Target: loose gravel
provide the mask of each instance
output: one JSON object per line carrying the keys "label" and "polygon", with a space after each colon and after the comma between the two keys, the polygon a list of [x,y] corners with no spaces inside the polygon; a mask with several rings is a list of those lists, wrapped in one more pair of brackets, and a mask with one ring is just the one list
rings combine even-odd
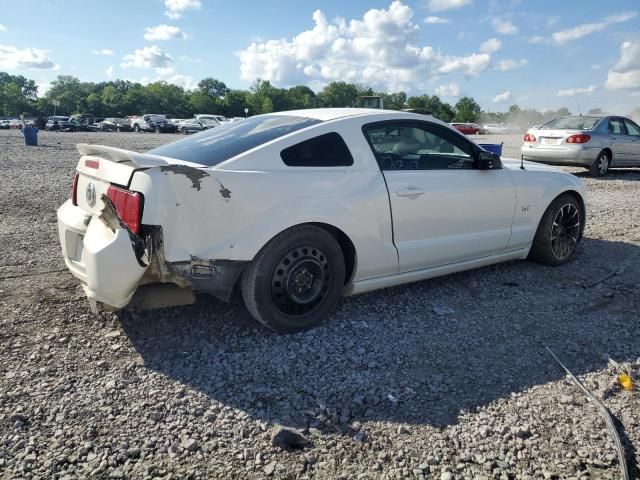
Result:
{"label": "loose gravel", "polygon": [[[610,357],[638,379],[640,370],[640,170],[615,171],[602,179],[590,179],[582,170],[573,170],[588,183],[588,222],[585,238],[573,263],[553,269],[522,260],[344,299],[325,324],[309,332],[285,336],[270,332],[254,322],[238,300],[228,305],[202,296],[195,305],[135,314],[91,314],[79,284],[64,268],[57,236],[55,209],[67,198],[77,158],[75,143],[100,143],[141,151],[177,139],[176,135],[39,132],[40,147],[24,148],[16,131],[0,131],[0,442],[0,478],[298,478],[341,479],[416,478],[457,479],[620,478],[614,445],[601,417],[544,349],[548,345],[618,419],[633,475],[638,478],[640,438],[640,392],[620,389]],[[505,154],[517,156],[521,136],[477,138],[505,142]]]}

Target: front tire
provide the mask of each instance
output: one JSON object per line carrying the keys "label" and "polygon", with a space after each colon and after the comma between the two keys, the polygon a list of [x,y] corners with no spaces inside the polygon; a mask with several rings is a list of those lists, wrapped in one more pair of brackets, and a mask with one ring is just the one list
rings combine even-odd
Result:
{"label": "front tire", "polygon": [[341,296],[345,277],[345,261],[341,248],[333,236],[321,228],[309,224],[292,228],[276,236],[259,252],[244,272],[242,280],[242,293],[246,307],[254,318],[269,328],[282,333],[293,333],[309,329],[319,324],[333,309]]}
{"label": "front tire", "polygon": [[138,133],[140,132],[140,128],[138,124],[135,124],[133,129],[134,131],[134,132]]}
{"label": "front tire", "polygon": [[158,134],[160,133],[160,129],[159,127],[155,127],[154,129],[154,133]]}
{"label": "front tire", "polygon": [[543,264],[555,266],[562,265],[572,260],[578,244],[581,239],[583,228],[583,213],[580,205],[576,198],[568,194],[562,194],[552,202],[542,217],[529,254],[529,259]]}
{"label": "front tire", "polygon": [[609,154],[605,151],[601,151],[589,170],[590,175],[594,177],[601,177],[605,175],[608,171],[610,164],[611,159]]}

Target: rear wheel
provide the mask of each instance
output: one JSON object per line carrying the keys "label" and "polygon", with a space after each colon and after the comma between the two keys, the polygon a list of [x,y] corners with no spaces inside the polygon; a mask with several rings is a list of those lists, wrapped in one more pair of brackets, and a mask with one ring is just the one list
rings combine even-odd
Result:
{"label": "rear wheel", "polygon": [[187,129],[185,128],[187,127],[183,127],[181,130],[181,133],[185,135],[189,134],[188,133]]}
{"label": "rear wheel", "polygon": [[135,124],[133,129],[135,133],[136,132],[138,133],[140,132],[140,128],[138,124]]}
{"label": "rear wheel", "polygon": [[611,159],[609,154],[605,150],[599,153],[597,158],[589,169],[590,176],[599,177],[604,176],[608,171],[610,164]]}
{"label": "rear wheel", "polygon": [[544,214],[536,232],[529,256],[531,260],[541,263],[555,266],[565,264],[573,258],[577,245],[581,238],[583,223],[582,210],[577,200],[571,195],[563,194],[553,201]]}
{"label": "rear wheel", "polygon": [[284,333],[291,333],[305,330],[317,325],[329,314],[336,304],[342,293],[345,275],[345,263],[341,248],[333,236],[321,228],[309,225],[305,225],[292,228],[280,234],[270,241],[256,256],[244,272],[242,280],[242,292],[246,307],[254,318],[273,330]]}
{"label": "rear wheel", "polygon": [[158,134],[159,132],[160,134],[160,129],[159,127],[155,127],[154,129],[154,133]]}

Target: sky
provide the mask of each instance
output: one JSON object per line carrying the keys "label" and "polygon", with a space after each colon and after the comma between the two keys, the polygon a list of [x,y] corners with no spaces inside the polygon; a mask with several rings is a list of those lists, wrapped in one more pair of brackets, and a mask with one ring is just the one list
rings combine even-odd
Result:
{"label": "sky", "polygon": [[233,88],[248,88],[258,76],[281,88],[302,84],[318,91],[330,81],[342,80],[370,86],[379,91],[405,91],[408,95],[435,94],[453,104],[460,96],[471,95],[487,111],[505,111],[511,104],[542,110],[566,107],[575,112],[596,107],[622,115],[640,106],[640,2],[636,0],[394,0],[325,0],[319,3],[302,0],[238,0],[232,3],[218,0],[112,0],[105,2],[81,0],[17,2],[13,0],[0,0],[0,70],[34,79],[41,95],[58,75],[75,75],[83,81],[103,81],[120,78],[146,83],[162,79],[191,89],[204,77],[218,78]]}

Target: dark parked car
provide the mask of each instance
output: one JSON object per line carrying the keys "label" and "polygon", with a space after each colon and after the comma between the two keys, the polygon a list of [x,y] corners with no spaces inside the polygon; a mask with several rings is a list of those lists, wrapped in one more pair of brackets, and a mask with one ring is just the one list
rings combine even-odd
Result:
{"label": "dark parked car", "polygon": [[68,130],[70,127],[70,118],[66,116],[51,116],[47,118],[45,126],[45,130],[53,131]]}
{"label": "dark parked car", "polygon": [[147,114],[141,117],[131,118],[131,125],[134,131],[138,132],[143,131],[159,133],[174,133],[177,131],[177,127],[166,119],[165,115]]}
{"label": "dark parked car", "polygon": [[129,132],[133,130],[131,123],[128,119],[124,118],[107,118],[99,123],[99,131],[115,131],[119,132],[124,131]]}

